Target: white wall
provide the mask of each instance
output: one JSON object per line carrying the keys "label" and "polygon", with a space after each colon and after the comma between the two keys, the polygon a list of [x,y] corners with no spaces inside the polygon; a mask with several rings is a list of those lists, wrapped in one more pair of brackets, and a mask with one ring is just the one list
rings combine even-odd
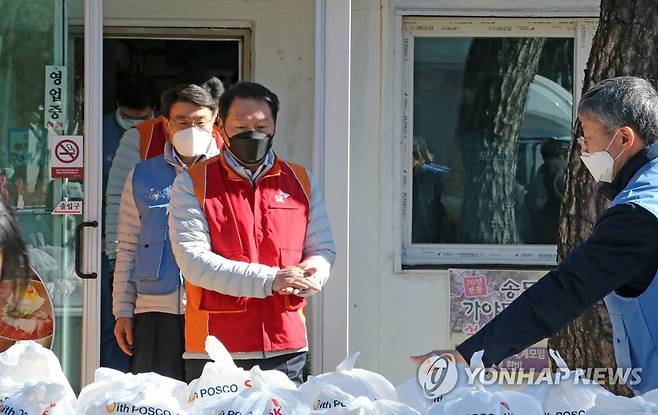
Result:
{"label": "white wall", "polygon": [[[253,51],[254,80],[271,88],[279,97],[282,103],[277,132],[274,142],[275,150],[284,158],[292,160],[310,168],[312,161],[314,74],[314,0],[104,0],[104,22],[105,26],[172,27],[253,28]],[[77,11],[71,10],[73,17]]]}
{"label": "white wall", "polygon": [[414,369],[406,356],[427,352],[433,348],[452,347],[449,343],[448,298],[448,276],[446,271],[395,271],[395,258],[399,253],[395,228],[399,225],[400,199],[394,191],[395,159],[399,156],[400,136],[395,130],[395,101],[397,94],[394,74],[397,69],[394,54],[399,27],[395,27],[395,8],[411,10],[418,14],[455,15],[481,15],[512,14],[516,16],[546,15],[579,16],[598,16],[598,0],[581,1],[557,0],[548,3],[542,0],[448,0],[440,1],[418,0],[353,0],[352,31],[352,115],[350,238],[350,351],[362,351],[359,366],[378,371],[396,383],[414,376]]}

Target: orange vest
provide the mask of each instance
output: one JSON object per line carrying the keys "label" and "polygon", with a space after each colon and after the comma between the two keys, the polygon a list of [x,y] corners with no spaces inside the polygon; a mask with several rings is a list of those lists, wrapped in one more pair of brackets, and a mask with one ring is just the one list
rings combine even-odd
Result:
{"label": "orange vest", "polygon": [[[140,139],[140,159],[143,160],[149,159],[163,154],[165,144],[170,138],[167,130],[165,126],[166,117],[160,115],[159,117],[147,120],[139,124],[135,127],[139,131]],[[223,141],[219,133],[217,126],[213,126],[213,135],[216,141],[218,149],[222,147]]]}
{"label": "orange vest", "polygon": [[[277,267],[294,266],[301,263],[310,206],[311,188],[308,174],[303,167],[277,159],[270,171],[253,185],[233,171],[221,155],[194,166],[189,170],[194,186],[194,191],[204,211],[208,224],[212,251],[228,259]],[[195,286],[186,281],[187,304],[185,319],[186,351],[191,352],[203,352],[206,335],[214,335],[224,344],[229,352],[264,352],[300,349],[308,345],[303,308],[306,302],[301,296],[276,294],[263,298],[235,297]]]}

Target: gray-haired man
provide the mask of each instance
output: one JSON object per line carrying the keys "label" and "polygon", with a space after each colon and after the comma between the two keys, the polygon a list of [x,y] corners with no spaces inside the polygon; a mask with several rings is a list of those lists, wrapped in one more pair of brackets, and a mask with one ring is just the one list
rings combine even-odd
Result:
{"label": "gray-haired man", "polygon": [[604,299],[613,324],[615,355],[619,368],[641,368],[641,383],[630,387],[638,394],[658,387],[658,254],[658,95],[648,80],[632,77],[619,77],[602,81],[584,94],[578,108],[578,116],[583,133],[579,139],[582,161],[595,179],[601,183],[600,190],[612,203],[595,225],[590,237],[571,251],[557,268],[542,278],[476,334],[458,346],[453,354],[456,360],[469,359],[475,351],[484,350],[484,365],[492,365],[555,333],[599,300]]}

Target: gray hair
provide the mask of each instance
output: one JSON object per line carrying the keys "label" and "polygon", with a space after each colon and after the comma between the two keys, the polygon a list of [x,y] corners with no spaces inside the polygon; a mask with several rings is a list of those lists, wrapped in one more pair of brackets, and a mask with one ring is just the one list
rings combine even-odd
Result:
{"label": "gray hair", "polygon": [[649,81],[638,77],[624,76],[607,79],[598,83],[586,92],[582,97],[578,107],[578,114],[591,117],[600,122],[605,130],[611,134],[614,129],[624,126],[631,127],[644,143],[649,144],[653,143],[658,135],[658,94]]}

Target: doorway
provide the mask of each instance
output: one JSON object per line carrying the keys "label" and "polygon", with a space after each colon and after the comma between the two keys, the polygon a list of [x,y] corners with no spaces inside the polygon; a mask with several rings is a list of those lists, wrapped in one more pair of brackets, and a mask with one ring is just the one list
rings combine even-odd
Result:
{"label": "doorway", "polygon": [[225,87],[244,79],[251,79],[252,68],[251,59],[251,29],[199,29],[106,27],[104,31],[103,108],[105,113],[115,110],[117,79],[124,77],[132,77],[150,80],[154,86],[156,97],[156,110],[159,105],[159,95],[165,90],[175,85],[176,81],[190,72],[201,73],[217,77],[223,82]]}
{"label": "doorway", "polygon": [[[101,235],[105,236],[106,211],[105,200],[109,172],[124,130],[115,128],[105,129],[106,123],[114,118],[117,99],[117,89],[121,79],[132,78],[146,81],[151,84],[153,108],[158,115],[160,94],[190,74],[205,79],[215,76],[223,82],[225,87],[244,79],[250,79],[252,74],[251,53],[251,29],[210,29],[105,27],[103,42],[103,91],[104,137],[102,147],[94,143],[102,154],[102,161],[99,165],[103,179],[103,190],[99,189],[103,208],[101,223]],[[114,339],[113,332],[114,319],[112,312],[110,268],[112,264],[107,255],[103,255],[99,283],[101,292],[100,319],[101,337],[96,345],[100,349],[101,365],[127,371],[128,358],[120,351]],[[83,36],[79,30],[73,54],[76,68],[82,71],[84,58]],[[102,250],[106,250],[106,244],[102,243]],[[116,136],[106,137],[109,132]]]}

